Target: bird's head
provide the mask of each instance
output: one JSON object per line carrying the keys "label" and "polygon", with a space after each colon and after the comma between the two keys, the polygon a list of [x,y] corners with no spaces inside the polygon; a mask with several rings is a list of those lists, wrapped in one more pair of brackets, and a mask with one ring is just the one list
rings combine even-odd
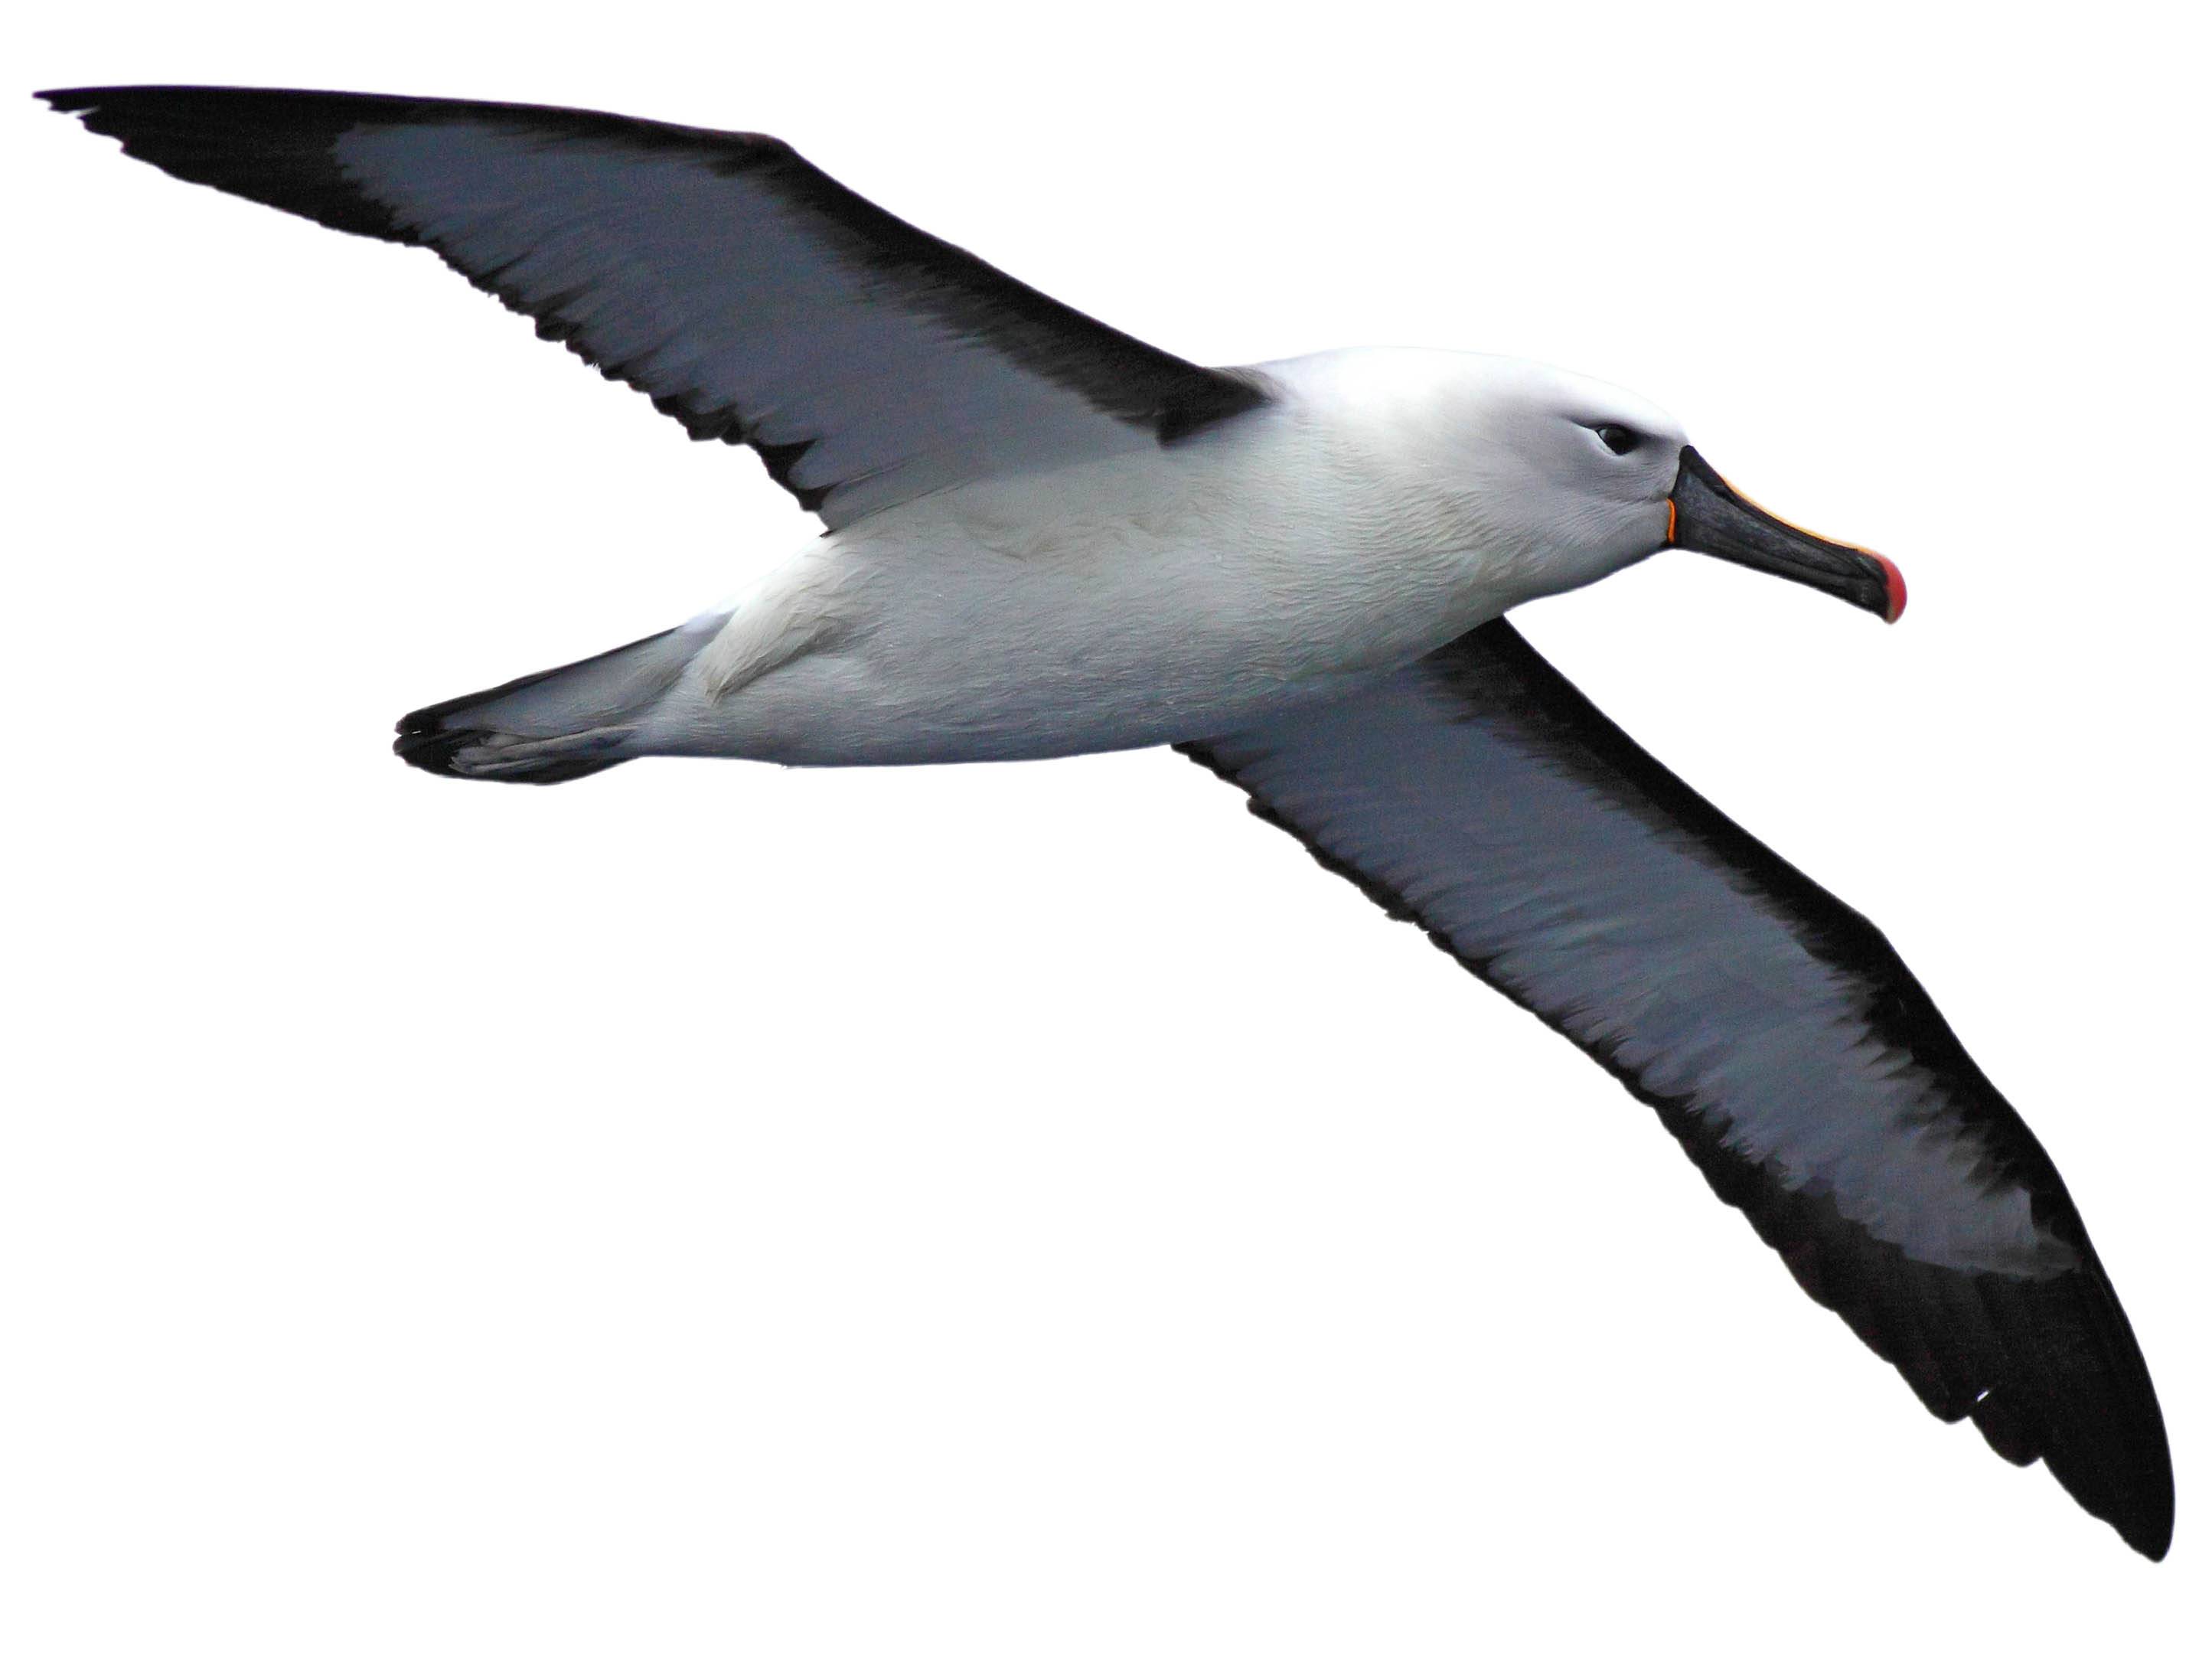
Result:
{"label": "bird's head", "polygon": [[1894,563],[1869,550],[1825,539],[1778,518],[1738,493],[1704,459],[1671,416],[1634,393],[1523,360],[1458,354],[1352,353],[1325,372],[1373,382],[1356,389],[1383,423],[1411,510],[1432,516],[1437,533],[1473,540],[1507,586],[1527,599],[1579,587],[1671,546],[1697,551],[1802,583],[1895,621],[1905,605],[1905,584]]}

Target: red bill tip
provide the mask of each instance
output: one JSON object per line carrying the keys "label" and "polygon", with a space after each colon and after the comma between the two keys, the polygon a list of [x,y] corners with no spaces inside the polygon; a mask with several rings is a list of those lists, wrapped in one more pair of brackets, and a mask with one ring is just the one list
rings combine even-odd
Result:
{"label": "red bill tip", "polygon": [[1905,580],[1898,566],[1885,556],[1869,550],[1869,554],[1881,567],[1885,577],[1887,594],[1886,622],[1893,623],[1898,621],[1905,611],[1907,600],[1907,592]]}

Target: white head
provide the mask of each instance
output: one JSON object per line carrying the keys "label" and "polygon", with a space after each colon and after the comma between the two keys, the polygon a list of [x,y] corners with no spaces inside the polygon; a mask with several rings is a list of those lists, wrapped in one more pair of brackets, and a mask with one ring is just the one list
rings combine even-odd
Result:
{"label": "white head", "polygon": [[1468,354],[1395,349],[1334,352],[1267,368],[1268,373],[1332,409],[1346,466],[1388,487],[1394,533],[1480,551],[1486,577],[1521,600],[1580,587],[1672,545],[1681,545],[1816,586],[1893,618],[1903,605],[1902,580],[1881,556],[1811,536],[1758,509],[1729,489],[1688,444],[1678,422],[1654,404],[1618,387],[1525,360]]}

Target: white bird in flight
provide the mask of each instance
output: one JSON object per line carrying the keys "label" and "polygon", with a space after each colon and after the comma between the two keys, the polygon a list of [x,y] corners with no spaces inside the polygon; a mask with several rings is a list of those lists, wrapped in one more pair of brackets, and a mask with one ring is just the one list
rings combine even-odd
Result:
{"label": "white bird in flight", "polygon": [[2001,1455],[2045,1462],[2081,1504],[2154,1559],[2169,1546],[2174,1492],[2160,1409],[2129,1325],[2054,1166],[1877,930],[1733,823],[1629,739],[1522,641],[1502,613],[1680,545],[1792,579],[1896,620],[1905,590],[1887,559],[1788,526],[1732,490],[1661,410],[1619,389],[1525,362],[1444,352],[1350,350],[1228,370],[1194,366],[1085,317],[866,202],[774,139],[542,106],[280,90],[134,86],[40,94],[162,170],[357,234],[424,247],[701,438],[744,443],[826,527],[750,593],[655,637],[405,716],[396,748],[410,764],[464,778],[554,784],[651,755],[724,756],[811,766],[1019,759],[1172,743],[1249,793],[1254,810],[1596,1059],[1659,1115],[1723,1200],[1946,1421],[1971,1416]]}

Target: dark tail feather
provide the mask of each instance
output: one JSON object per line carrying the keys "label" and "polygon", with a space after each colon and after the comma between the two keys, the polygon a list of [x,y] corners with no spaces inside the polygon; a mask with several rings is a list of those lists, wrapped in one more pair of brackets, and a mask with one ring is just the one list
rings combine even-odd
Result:
{"label": "dark tail feather", "polygon": [[640,722],[672,685],[707,636],[691,629],[672,629],[588,659],[412,712],[399,720],[394,751],[410,764],[441,775],[532,784],[554,784],[591,775],[639,756]]}

